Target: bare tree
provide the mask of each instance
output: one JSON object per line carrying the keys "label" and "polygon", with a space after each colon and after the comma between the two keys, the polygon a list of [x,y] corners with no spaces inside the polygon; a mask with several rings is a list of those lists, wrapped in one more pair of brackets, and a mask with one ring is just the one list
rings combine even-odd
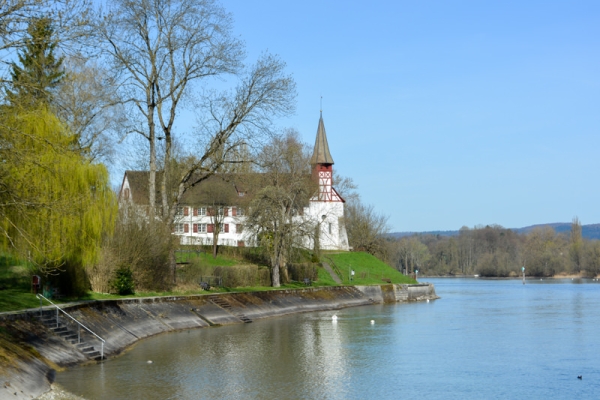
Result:
{"label": "bare tree", "polygon": [[[231,17],[214,0],[149,0],[145,1],[125,0],[116,0],[109,12],[97,27],[97,33],[107,45],[106,53],[115,69],[121,73],[123,97],[142,117],[145,125],[130,128],[147,139],[150,148],[149,159],[149,205],[156,205],[155,193],[157,164],[156,147],[158,139],[165,139],[164,160],[170,160],[173,129],[183,97],[189,93],[194,82],[207,77],[235,73],[241,68],[242,44],[231,36]],[[169,213],[169,196],[166,189],[169,174],[166,170],[161,183],[163,217]],[[157,134],[157,123],[161,133]]]}
{"label": "bare tree", "polygon": [[120,127],[125,125],[125,120],[117,93],[114,91],[115,79],[103,68],[97,64],[79,57],[71,57],[64,62],[66,73],[54,97],[54,107],[61,119],[67,123],[71,131],[77,137],[77,144],[81,153],[91,160],[109,161],[114,151],[114,142],[108,133],[118,131]]}
{"label": "bare tree", "polygon": [[578,217],[574,217],[571,226],[570,244],[569,253],[570,258],[571,262],[571,268],[572,272],[576,273],[580,273],[584,262],[583,258],[584,256],[584,245],[582,237],[582,226],[580,221]]}
{"label": "bare tree", "polygon": [[385,236],[389,231],[387,216],[379,214],[375,211],[373,206],[369,206],[362,204],[359,197],[346,202],[345,213],[346,228],[348,234],[349,244],[356,250],[365,251],[371,254],[383,257],[386,249]]}
{"label": "bare tree", "polygon": [[315,221],[302,217],[304,208],[308,205],[309,199],[316,191],[316,183],[310,178],[310,156],[307,145],[299,141],[297,131],[288,131],[281,137],[276,137],[265,147],[259,158],[260,174],[256,174],[257,180],[254,185],[256,192],[252,194],[253,198],[250,204],[247,219],[248,227],[258,239],[259,243],[265,248],[269,255],[271,262],[272,286],[280,287],[280,269],[284,267],[293,249],[305,247],[315,231]]}

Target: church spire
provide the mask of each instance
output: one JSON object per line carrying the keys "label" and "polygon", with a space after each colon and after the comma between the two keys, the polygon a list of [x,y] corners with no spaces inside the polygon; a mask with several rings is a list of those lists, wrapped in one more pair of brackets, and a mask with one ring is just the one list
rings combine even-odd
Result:
{"label": "church spire", "polygon": [[315,144],[311,161],[311,165],[320,164],[335,164],[329,150],[324,124],[321,111]]}

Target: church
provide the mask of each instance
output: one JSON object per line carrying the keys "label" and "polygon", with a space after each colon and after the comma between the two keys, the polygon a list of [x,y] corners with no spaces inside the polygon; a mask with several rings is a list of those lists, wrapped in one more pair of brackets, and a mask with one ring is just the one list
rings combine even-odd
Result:
{"label": "church", "polygon": [[[244,229],[245,217],[244,208],[234,205],[233,201],[228,206],[226,199],[232,199],[238,196],[250,195],[234,184],[223,184],[223,180],[216,174],[209,179],[214,183],[221,181],[217,191],[208,192],[202,189],[203,185],[198,185],[185,194],[177,211],[173,234],[180,237],[180,243],[186,245],[212,245],[214,238],[218,236],[218,245],[231,246],[255,246],[256,242],[251,233]],[[347,234],[344,221],[344,199],[338,194],[333,185],[333,166],[334,162],[329,149],[323,118],[321,113],[318,125],[315,143],[311,159],[312,177],[318,184],[318,189],[302,212],[294,218],[302,218],[320,227],[319,237],[320,249],[348,251],[349,247]],[[128,206],[142,208],[148,206],[148,171],[126,171],[118,197],[120,207]],[[311,240],[307,239],[305,244],[306,248],[313,248]],[[220,230],[215,236],[215,229]],[[219,201],[214,201],[219,196]]]}

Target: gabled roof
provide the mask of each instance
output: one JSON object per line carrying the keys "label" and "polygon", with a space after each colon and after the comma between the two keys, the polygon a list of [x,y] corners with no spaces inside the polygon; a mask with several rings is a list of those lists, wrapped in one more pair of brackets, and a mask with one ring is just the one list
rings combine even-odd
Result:
{"label": "gabled roof", "polygon": [[314,148],[312,157],[310,161],[312,165],[317,164],[335,164],[329,150],[323,119],[321,113],[318,126],[317,135]]}
{"label": "gabled roof", "polygon": [[[242,185],[237,182],[243,182],[245,177],[243,175],[227,174],[216,174],[209,177],[202,182],[188,189],[181,199],[181,204],[210,204],[221,201],[225,202],[231,198],[237,197],[239,192]],[[139,205],[148,205],[148,201],[149,171],[138,171],[126,170],[125,176],[129,183],[133,203]],[[160,187],[162,180],[162,172],[157,170],[156,177],[156,205],[160,206],[162,202]],[[170,189],[175,190],[175,188]]]}

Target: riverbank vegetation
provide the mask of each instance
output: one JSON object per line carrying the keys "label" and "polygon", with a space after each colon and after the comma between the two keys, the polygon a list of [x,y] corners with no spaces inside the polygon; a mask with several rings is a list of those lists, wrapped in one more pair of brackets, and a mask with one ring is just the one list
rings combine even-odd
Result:
{"label": "riverbank vegetation", "polygon": [[407,270],[409,274],[418,269],[420,274],[433,275],[478,275],[484,277],[512,277],[521,276],[523,266],[527,276],[548,277],[559,275],[573,275],[585,277],[596,277],[600,272],[600,241],[584,239],[581,234],[581,224],[578,218],[574,218],[569,233],[557,233],[550,227],[536,229],[529,233],[519,234],[498,225],[472,228],[462,227],[457,236],[423,235],[416,235],[388,241],[388,261],[399,270]]}

